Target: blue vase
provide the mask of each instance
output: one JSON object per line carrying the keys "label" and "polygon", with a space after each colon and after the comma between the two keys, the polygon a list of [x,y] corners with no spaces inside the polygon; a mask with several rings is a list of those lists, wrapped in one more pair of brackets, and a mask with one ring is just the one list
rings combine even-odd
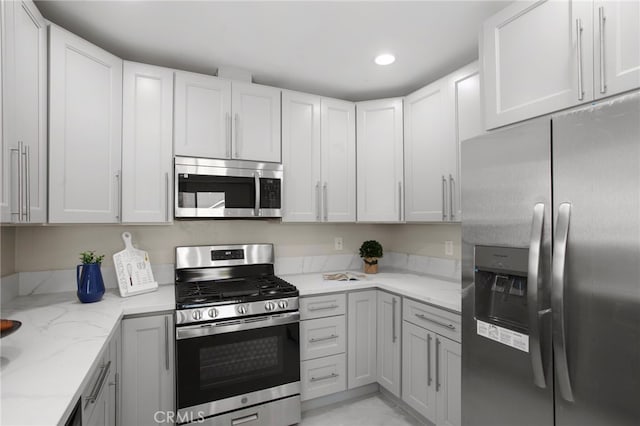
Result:
{"label": "blue vase", "polygon": [[77,295],[80,301],[84,303],[91,303],[101,300],[105,292],[104,284],[99,263],[92,263],[90,264],[85,264],[77,265]]}

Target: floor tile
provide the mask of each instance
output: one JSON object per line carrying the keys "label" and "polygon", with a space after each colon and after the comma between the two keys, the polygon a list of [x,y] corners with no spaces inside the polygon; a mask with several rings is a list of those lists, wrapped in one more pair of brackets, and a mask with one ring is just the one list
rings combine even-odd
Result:
{"label": "floor tile", "polygon": [[377,394],[375,395],[366,397],[311,410],[302,413],[302,420],[299,426],[418,426],[423,424],[410,415],[401,408]]}

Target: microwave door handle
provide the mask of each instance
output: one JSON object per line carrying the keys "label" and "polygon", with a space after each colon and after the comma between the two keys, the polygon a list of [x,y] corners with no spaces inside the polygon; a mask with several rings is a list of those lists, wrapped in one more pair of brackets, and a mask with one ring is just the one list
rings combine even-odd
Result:
{"label": "microwave door handle", "polygon": [[254,214],[256,217],[260,216],[260,178],[258,173],[254,173],[255,191],[255,197]]}

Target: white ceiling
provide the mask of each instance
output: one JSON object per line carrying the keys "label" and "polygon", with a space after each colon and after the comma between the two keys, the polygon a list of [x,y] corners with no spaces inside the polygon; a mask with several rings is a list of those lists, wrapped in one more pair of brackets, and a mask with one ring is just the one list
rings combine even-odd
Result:
{"label": "white ceiling", "polygon": [[[357,101],[361,100],[404,95],[472,61],[477,58],[477,39],[482,21],[508,4],[504,1],[320,2],[292,1],[288,2],[202,1],[69,1],[49,0],[35,2],[46,18],[125,59],[214,75],[219,66],[238,67],[253,73],[253,82]],[[373,56],[386,51],[394,53],[397,59],[393,65],[383,67],[373,64]]]}

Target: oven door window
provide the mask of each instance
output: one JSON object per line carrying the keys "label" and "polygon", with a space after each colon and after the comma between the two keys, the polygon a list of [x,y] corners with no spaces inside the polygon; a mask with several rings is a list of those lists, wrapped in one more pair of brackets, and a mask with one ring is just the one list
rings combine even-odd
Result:
{"label": "oven door window", "polygon": [[177,374],[178,408],[185,408],[238,395],[299,381],[299,323],[289,324],[180,340],[177,341]]}
{"label": "oven door window", "polygon": [[219,209],[253,209],[255,206],[255,193],[256,195],[255,181],[253,177],[224,176],[189,174],[184,174],[180,173],[178,176],[178,208]]}

